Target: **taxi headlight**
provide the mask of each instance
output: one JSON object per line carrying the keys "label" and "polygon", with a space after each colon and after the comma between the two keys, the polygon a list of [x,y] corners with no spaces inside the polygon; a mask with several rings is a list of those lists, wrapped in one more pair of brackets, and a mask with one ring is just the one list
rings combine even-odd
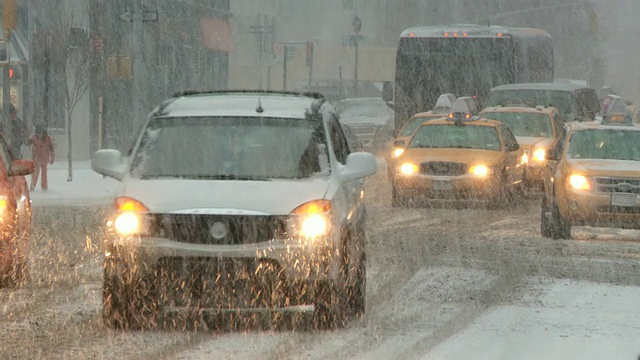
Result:
{"label": "taxi headlight", "polygon": [[126,212],[118,214],[113,224],[115,229],[117,233],[121,236],[130,236],[140,232],[142,223],[138,213],[131,212]]}
{"label": "taxi headlight", "polygon": [[417,173],[419,169],[418,166],[419,165],[408,163],[401,165],[400,170],[401,173],[405,175],[411,175]]}
{"label": "taxi headlight", "polygon": [[487,166],[483,165],[474,165],[476,166],[471,166],[469,169],[469,173],[475,176],[481,177],[485,177],[490,174],[490,170]]}
{"label": "taxi headlight", "polygon": [[546,150],[544,149],[536,149],[533,153],[533,159],[536,161],[544,161],[546,158]]}
{"label": "taxi headlight", "polygon": [[582,175],[574,174],[569,177],[569,182],[572,188],[576,190],[589,190],[590,188],[590,184],[588,178]]}
{"label": "taxi headlight", "polygon": [[404,153],[405,149],[401,148],[395,148],[392,153],[392,157],[395,158],[399,157],[400,156]]}

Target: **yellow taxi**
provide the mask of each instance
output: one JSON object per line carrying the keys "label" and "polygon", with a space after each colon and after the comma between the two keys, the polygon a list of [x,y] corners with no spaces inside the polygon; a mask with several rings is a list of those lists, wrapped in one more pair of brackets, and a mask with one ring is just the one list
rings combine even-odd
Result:
{"label": "yellow taxi", "polygon": [[508,126],[524,150],[528,164],[525,176],[525,184],[530,187],[542,188],[543,176],[546,165],[546,154],[555,144],[564,126],[564,121],[561,113],[557,108],[539,106],[535,107],[519,106],[499,106],[484,109],[481,113],[482,117],[499,121]]}
{"label": "yellow taxi", "polygon": [[425,121],[408,140],[399,140],[393,145],[404,150],[395,160],[391,170],[392,206],[404,206],[409,200],[422,198],[442,200],[486,200],[490,206],[500,205],[521,193],[525,168],[524,152],[507,126],[499,122],[461,112],[455,112],[455,106],[453,112],[443,118]]}
{"label": "yellow taxi", "polygon": [[566,127],[554,149],[548,153],[549,166],[544,181],[544,190],[541,213],[541,236],[557,239],[570,239],[572,226],[583,226],[640,229],[640,126],[634,124],[632,116],[627,113],[607,115],[599,122],[573,123]]}

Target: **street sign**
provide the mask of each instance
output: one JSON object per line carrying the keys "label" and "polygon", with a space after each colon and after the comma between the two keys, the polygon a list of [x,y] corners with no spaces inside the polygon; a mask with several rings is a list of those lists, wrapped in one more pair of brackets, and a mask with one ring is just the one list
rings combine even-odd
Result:
{"label": "street sign", "polygon": [[352,24],[354,31],[357,34],[359,34],[362,29],[362,22],[360,17],[359,16],[355,16],[353,19]]}
{"label": "street sign", "polygon": [[[156,11],[143,11],[142,14],[142,21],[145,22],[154,22],[158,21],[158,12]],[[129,22],[133,22],[134,18],[134,13],[129,10],[128,10],[120,15],[120,17],[123,20]]]}
{"label": "street sign", "polygon": [[259,34],[269,34],[273,33],[274,29],[274,27],[272,26],[265,26],[260,25],[256,26],[250,26],[250,33]]}

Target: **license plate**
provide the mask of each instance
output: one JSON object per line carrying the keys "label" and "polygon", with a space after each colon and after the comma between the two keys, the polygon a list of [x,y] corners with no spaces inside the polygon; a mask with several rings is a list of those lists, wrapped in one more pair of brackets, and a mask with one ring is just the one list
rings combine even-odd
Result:
{"label": "license plate", "polygon": [[451,190],[452,186],[451,181],[447,180],[434,180],[432,184],[432,189],[436,191],[442,191]]}
{"label": "license plate", "polygon": [[631,207],[635,207],[636,205],[636,195],[634,194],[612,194],[611,201],[611,206]]}

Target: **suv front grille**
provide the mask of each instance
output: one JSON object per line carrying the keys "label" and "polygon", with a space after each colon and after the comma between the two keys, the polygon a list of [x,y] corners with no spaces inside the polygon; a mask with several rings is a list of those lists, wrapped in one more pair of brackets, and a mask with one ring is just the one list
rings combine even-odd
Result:
{"label": "suv front grille", "polygon": [[468,170],[468,165],[464,163],[446,162],[427,162],[420,165],[420,171],[422,174],[438,176],[461,176],[467,174]]}
{"label": "suv front grille", "polygon": [[640,179],[624,178],[619,178],[597,177],[595,179],[596,187],[596,191],[600,193],[625,193],[640,194]]}
{"label": "suv front grille", "polygon": [[270,241],[276,238],[284,238],[286,231],[286,217],[278,216],[210,215],[192,214],[155,214],[152,219],[150,235],[169,238],[175,241],[186,243],[216,245],[229,245],[250,244]]}

